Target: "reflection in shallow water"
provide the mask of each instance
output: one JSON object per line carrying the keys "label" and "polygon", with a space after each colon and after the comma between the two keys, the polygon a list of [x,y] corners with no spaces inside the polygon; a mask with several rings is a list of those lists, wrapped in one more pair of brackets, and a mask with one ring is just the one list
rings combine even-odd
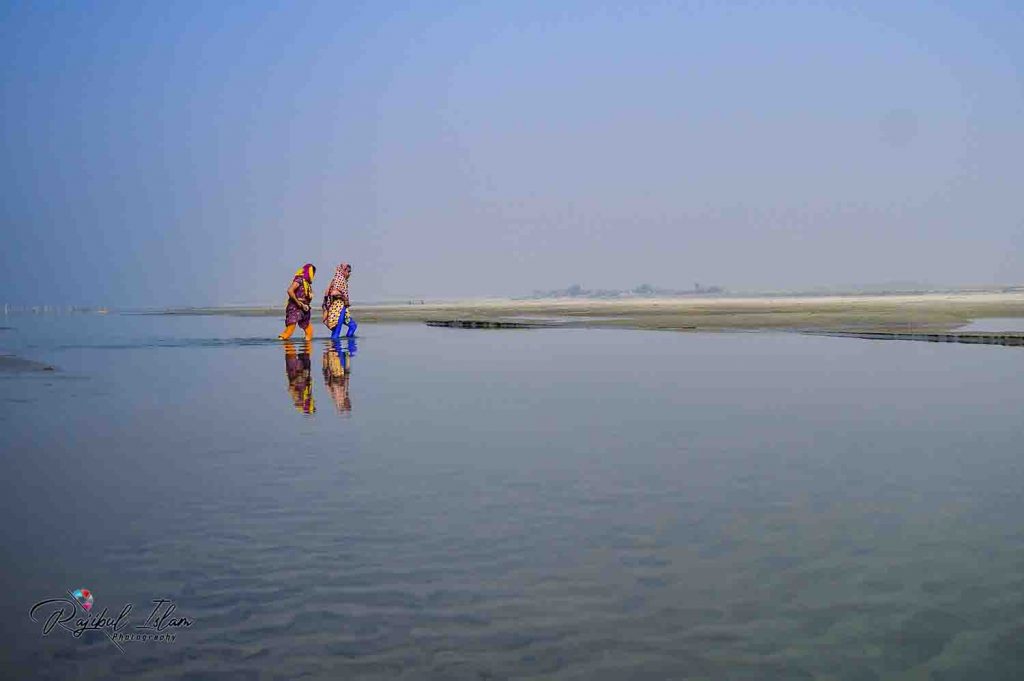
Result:
{"label": "reflection in shallow water", "polygon": [[[321,402],[319,418],[298,416],[280,392],[280,348],[259,340],[262,318],[83,317],[75,319],[78,350],[59,349],[68,341],[66,321],[38,318],[37,348],[19,354],[59,366],[61,374],[0,377],[0,401],[0,417],[6,479],[15,480],[0,497],[0,537],[11,616],[0,620],[0,678],[566,679],[874,679],[878,681],[1024,679],[1024,487],[1021,353],[990,346],[896,343],[785,334],[687,334],[561,329],[497,335],[382,323],[360,347],[359,414],[340,418]],[[167,595],[197,624],[170,646],[137,642],[121,656],[99,632],[45,637],[27,615],[33,602],[84,585],[96,592],[98,607],[135,601],[140,624],[151,598]],[[324,340],[311,352],[299,337],[290,350],[302,390],[311,385],[301,353],[323,359]],[[69,503],[56,479],[90,492],[89,503]]]}
{"label": "reflection in shallow water", "polygon": [[340,413],[345,414],[349,413],[352,408],[349,392],[349,382],[351,371],[351,361],[357,350],[355,337],[328,340],[323,355],[323,374],[326,388]]}
{"label": "reflection in shallow water", "polygon": [[296,409],[306,414],[311,414],[315,412],[315,403],[312,393],[311,364],[312,342],[308,340],[301,342],[301,350],[294,341],[286,340],[284,344],[286,374],[288,382],[288,390]]}

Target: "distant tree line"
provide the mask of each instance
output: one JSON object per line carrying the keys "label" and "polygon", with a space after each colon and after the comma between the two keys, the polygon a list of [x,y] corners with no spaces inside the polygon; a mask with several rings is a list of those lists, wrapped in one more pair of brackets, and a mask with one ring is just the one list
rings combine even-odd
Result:
{"label": "distant tree line", "polygon": [[665,297],[719,294],[724,293],[725,289],[719,286],[704,286],[695,282],[693,289],[668,289],[656,287],[650,284],[644,283],[629,289],[587,289],[579,284],[572,284],[566,288],[546,291],[534,290],[532,296],[534,298],[568,297],[573,298],[610,298],[633,297]]}
{"label": "distant tree line", "polygon": [[24,313],[43,314],[91,313],[98,312],[107,312],[107,309],[103,307],[85,306],[52,305],[18,305],[6,303],[0,304],[0,314]]}

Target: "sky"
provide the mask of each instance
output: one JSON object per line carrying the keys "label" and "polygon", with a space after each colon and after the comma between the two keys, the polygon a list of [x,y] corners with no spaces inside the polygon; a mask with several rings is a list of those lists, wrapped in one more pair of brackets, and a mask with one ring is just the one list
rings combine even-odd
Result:
{"label": "sky", "polygon": [[15,305],[102,305],[118,307],[281,303],[294,271],[306,261],[319,266],[315,290],[322,291],[338,261],[350,261],[353,302],[523,295],[577,283],[589,288],[721,286],[729,290],[783,290],[893,282],[969,285],[1024,285],[1024,3],[1016,2],[465,2],[0,2],[0,301]]}

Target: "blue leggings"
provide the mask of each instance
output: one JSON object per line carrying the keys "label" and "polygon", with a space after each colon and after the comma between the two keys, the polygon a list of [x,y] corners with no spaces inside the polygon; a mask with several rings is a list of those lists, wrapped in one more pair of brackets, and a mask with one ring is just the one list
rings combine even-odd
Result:
{"label": "blue leggings", "polygon": [[346,337],[354,337],[358,325],[356,321],[350,317],[347,307],[343,307],[338,323],[332,331],[331,336],[332,339],[340,338],[342,326],[347,326]]}

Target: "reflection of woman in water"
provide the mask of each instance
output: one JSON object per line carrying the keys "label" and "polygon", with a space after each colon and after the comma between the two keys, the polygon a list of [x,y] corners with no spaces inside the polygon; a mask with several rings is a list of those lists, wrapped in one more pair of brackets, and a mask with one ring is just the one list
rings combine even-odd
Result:
{"label": "reflection of woman in water", "polygon": [[343,326],[347,327],[346,337],[353,337],[358,324],[351,318],[349,310],[350,306],[348,287],[348,280],[352,270],[351,266],[347,263],[339,264],[323,298],[323,322],[332,332],[331,337],[335,339],[339,338]]}
{"label": "reflection of woman in water", "polygon": [[312,343],[308,340],[303,343],[302,351],[298,352],[295,343],[289,340],[284,344],[285,350],[285,366],[288,383],[288,390],[296,409],[307,414],[315,413],[315,404],[312,394],[311,361]]}
{"label": "reflection of woman in water", "polygon": [[349,338],[344,342],[339,339],[332,340],[325,349],[323,357],[323,372],[326,388],[337,407],[339,412],[344,414],[350,412],[352,407],[349,395],[349,382],[351,371],[351,358],[356,352],[355,338]]}
{"label": "reflection of woman in water", "polygon": [[306,341],[311,340],[313,335],[313,328],[310,323],[311,316],[310,305],[312,298],[312,284],[316,269],[312,264],[307,263],[297,271],[287,292],[288,298],[285,314],[285,321],[286,327],[277,338],[284,339],[289,338],[297,325],[304,330]]}

